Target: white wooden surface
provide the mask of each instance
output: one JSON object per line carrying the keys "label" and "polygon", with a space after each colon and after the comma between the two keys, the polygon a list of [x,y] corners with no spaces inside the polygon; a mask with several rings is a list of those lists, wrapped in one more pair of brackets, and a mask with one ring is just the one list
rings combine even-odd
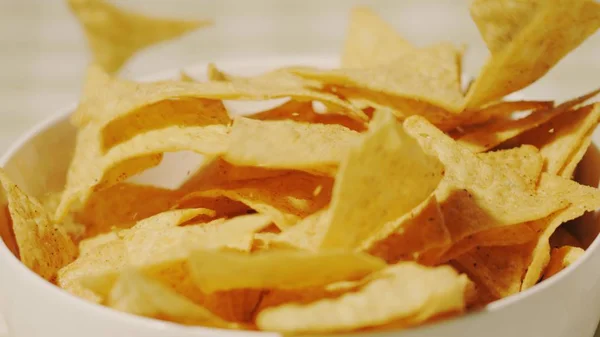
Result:
{"label": "white wooden surface", "polygon": [[[469,44],[465,70],[474,74],[484,61],[487,52],[468,14],[467,2],[452,0],[296,0],[120,0],[115,3],[152,14],[216,19],[216,26],[191,34],[180,40],[155,47],[137,56],[127,66],[122,75],[132,77],[193,63],[225,59],[297,54],[336,53],[342,44],[348,11],[355,4],[367,4],[378,11],[409,39],[421,46],[435,41],[444,40]],[[76,99],[79,93],[83,70],[89,59],[81,31],[62,0],[0,0],[0,153],[4,151],[15,138],[40,120]],[[600,85],[600,37],[598,33],[565,60],[541,81],[524,92],[524,96],[540,98],[567,98]]]}

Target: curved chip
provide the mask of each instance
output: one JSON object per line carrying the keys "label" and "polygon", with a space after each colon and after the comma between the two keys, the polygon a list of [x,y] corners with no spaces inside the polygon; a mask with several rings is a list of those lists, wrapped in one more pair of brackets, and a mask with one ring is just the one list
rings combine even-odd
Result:
{"label": "curved chip", "polygon": [[[325,299],[305,304],[290,304],[268,308],[258,314],[256,323],[260,329],[290,333],[311,333],[339,331],[346,331],[380,325],[402,320],[405,325],[415,325],[439,314],[463,311],[466,304],[465,297],[469,281],[465,275],[460,275],[450,267],[446,266],[432,268],[423,266],[410,262],[405,262],[385,268],[372,280],[358,290],[334,299]],[[388,297],[398,298],[403,300],[381,300]]]}

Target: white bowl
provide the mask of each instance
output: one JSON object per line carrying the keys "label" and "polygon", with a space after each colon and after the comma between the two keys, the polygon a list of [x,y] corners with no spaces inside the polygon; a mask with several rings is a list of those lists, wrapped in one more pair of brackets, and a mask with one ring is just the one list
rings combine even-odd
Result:
{"label": "white bowl", "polygon": [[[369,336],[383,336],[430,337],[436,336],[457,337],[543,336],[548,337],[579,336],[592,336],[600,317],[600,241],[595,240],[582,258],[566,270],[546,281],[524,292],[490,304],[485,309],[453,319],[408,330],[368,333]],[[122,313],[76,298],[44,280],[25,267],[11,252],[5,242],[1,240],[0,247],[0,310],[6,322],[11,336],[20,337],[44,337],[49,336],[72,337],[94,337],[117,336],[139,337],[238,336],[279,336],[273,333],[234,331],[184,326]],[[75,130],[68,122],[68,115],[74,110],[72,105],[36,127],[24,136],[0,159],[0,163],[22,188],[35,196],[40,196],[47,192],[60,190],[64,183],[65,174],[73,150]],[[218,63],[223,69],[242,74],[259,73],[277,67],[291,65],[336,66],[336,57],[295,57],[275,59],[257,59]],[[600,153],[593,146],[584,159],[579,172],[583,182],[597,186],[600,174]],[[593,214],[585,218],[587,225],[580,228],[596,231],[597,215]],[[204,64],[187,69],[189,73],[201,78],[206,76]],[[178,77],[179,69],[145,79],[152,80]],[[8,223],[2,222],[0,213],[0,233],[6,233]],[[599,139],[594,139],[595,145],[600,145]]]}

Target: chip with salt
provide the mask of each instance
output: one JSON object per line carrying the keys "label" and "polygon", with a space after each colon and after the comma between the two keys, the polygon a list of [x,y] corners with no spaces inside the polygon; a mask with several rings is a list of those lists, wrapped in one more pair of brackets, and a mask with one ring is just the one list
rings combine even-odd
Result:
{"label": "chip with salt", "polygon": [[261,252],[250,255],[231,252],[222,252],[206,250],[196,250],[190,257],[189,264],[194,283],[202,290],[209,293],[221,290],[242,289],[290,289],[324,285],[338,281],[359,279],[385,267],[385,262],[377,258],[365,254],[346,251],[325,251],[317,253],[283,251]]}
{"label": "chip with salt", "polygon": [[3,193],[8,201],[8,209],[12,222],[12,226],[20,260],[29,268],[42,277],[50,281],[54,281],[58,270],[75,259],[78,253],[76,245],[59,223],[54,222],[51,215],[46,210],[39,201],[22,191],[8,176],[4,171],[0,168],[0,183],[3,189]]}
{"label": "chip with salt", "polygon": [[72,11],[78,19],[84,31],[95,62],[96,62],[109,72],[116,72],[137,52],[152,45],[179,37],[194,30],[211,25],[213,21],[183,20],[151,17],[121,9],[103,0],[69,0],[68,3]]}
{"label": "chip with salt", "polygon": [[[421,266],[412,262],[405,262],[395,265],[389,266],[356,292],[352,292],[335,299],[325,299],[306,304],[293,304],[272,307],[260,312],[257,317],[256,324],[260,329],[290,333],[299,333],[345,331],[375,326],[402,320],[408,325],[418,324],[438,314],[464,311],[466,290],[469,282],[465,275],[460,275],[450,267],[444,266],[432,268]],[[402,301],[385,301],[380,299],[389,296],[406,299]]]}

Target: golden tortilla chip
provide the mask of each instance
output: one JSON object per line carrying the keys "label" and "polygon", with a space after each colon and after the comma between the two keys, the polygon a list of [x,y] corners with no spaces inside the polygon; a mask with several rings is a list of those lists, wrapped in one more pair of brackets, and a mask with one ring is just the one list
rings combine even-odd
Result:
{"label": "golden tortilla chip", "polygon": [[351,12],[344,45],[341,58],[341,64],[343,68],[367,68],[390,63],[407,51],[411,51],[415,48],[399,35],[394,28],[374,12],[368,8],[364,7],[355,7]]}
{"label": "golden tortilla chip", "polygon": [[[451,243],[449,234],[444,222],[443,216],[436,198],[432,195],[409,213],[387,224],[375,235],[370,237],[368,241],[364,243],[362,248],[371,255],[379,257],[390,263],[394,263],[404,260],[417,260],[426,265],[429,261],[424,261],[420,259],[422,252],[442,249]],[[434,257],[430,254],[428,258],[435,261]]]}
{"label": "golden tortilla chip", "polygon": [[[18,247],[15,236],[14,237],[13,224],[9,211],[8,204],[0,208],[0,238],[4,243],[9,250],[13,255],[18,257]],[[1,194],[0,198],[2,198]]]}
{"label": "golden tortilla chip", "polygon": [[495,147],[528,131],[537,127],[562,114],[570,114],[572,109],[590,99],[594,96],[600,93],[600,89],[565,102],[551,109],[535,111],[525,118],[515,120],[509,119],[495,123],[491,123],[478,128],[473,131],[463,135],[457,140],[460,144],[468,148],[474,152],[482,152]]}
{"label": "golden tortilla chip", "polygon": [[467,119],[466,116],[461,124],[461,127],[480,124],[493,120],[511,117],[514,113],[535,110],[542,110],[540,109],[548,110],[552,108],[554,103],[551,101],[503,101],[491,104],[482,108],[470,111],[468,110],[462,113],[469,116]]}
{"label": "golden tortilla chip", "polygon": [[[290,304],[265,309],[258,314],[256,324],[260,329],[290,333],[298,333],[346,331],[389,323],[403,319],[407,325],[418,324],[438,314],[463,311],[466,305],[465,296],[469,281],[464,275],[459,275],[451,267],[445,266],[430,268],[410,262],[405,262],[387,268],[378,273],[373,279],[356,292],[349,293],[336,299],[324,299],[304,305]],[[386,301],[381,299],[389,296],[405,299],[401,301]]]}
{"label": "golden tortilla chip", "polygon": [[185,98],[176,100],[166,100],[146,106],[125,116],[112,120],[103,127],[102,132],[102,147],[104,152],[118,144],[131,139],[137,135],[148,131],[166,128],[172,126],[184,126],[191,127],[195,126],[226,125],[230,124],[231,120],[221,100],[198,99]]}
{"label": "golden tortilla chip", "polygon": [[314,252],[318,251],[322,242],[331,214],[331,213],[327,207],[303,219],[295,225],[270,238],[269,245],[276,248],[297,249]]}
{"label": "golden tortilla chip", "polygon": [[522,290],[528,289],[537,283],[549,261],[550,257],[550,238],[554,232],[562,223],[576,218],[582,215],[586,212],[593,211],[600,209],[600,190],[585,185],[581,185],[574,181],[547,174],[543,174],[540,183],[540,189],[545,187],[554,189],[560,192],[561,197],[570,202],[570,206],[553,216],[538,221],[535,225],[541,232],[535,244],[531,253],[531,261],[522,284]]}
{"label": "golden tortilla chip", "polygon": [[221,290],[242,289],[292,289],[323,285],[338,281],[359,279],[385,267],[385,262],[377,258],[360,253],[337,251],[325,251],[318,253],[281,251],[262,252],[249,255],[239,253],[196,250],[191,256],[189,262],[191,273],[194,281],[199,288],[208,293]]}
{"label": "golden tortilla chip", "polygon": [[345,157],[350,149],[360,138],[360,134],[341,126],[299,123],[291,121],[258,121],[245,118],[236,118],[230,133],[229,147],[224,155],[224,159],[233,164],[243,166],[256,166],[268,168],[301,170],[329,175],[335,174],[336,168]]}
{"label": "golden tortilla chip", "polygon": [[109,231],[113,228],[129,228],[138,221],[152,216],[170,209],[175,205],[177,200],[182,196],[181,192],[156,187],[139,185],[127,183],[119,183],[107,189],[95,192],[90,197],[82,210],[75,214],[76,221],[85,225],[86,229],[86,237],[91,237],[101,233]]}
{"label": "golden tortilla chip", "polygon": [[540,149],[540,154],[544,157],[545,163],[545,172],[562,176],[566,178],[571,178],[577,165],[582,158],[585,152],[591,143],[592,134],[596,127],[600,121],[600,104],[594,104],[558,115],[546,123],[522,135],[519,139],[520,142],[534,145]]}
{"label": "golden tortilla chip", "polygon": [[526,272],[529,262],[529,256],[522,252],[530,250],[531,244],[527,243],[521,245],[494,247],[479,247],[456,258],[453,262],[460,266],[462,270],[466,272],[469,278],[485,287],[490,294],[496,298],[502,298],[516,293],[521,290],[521,283]]}
{"label": "golden tortilla chip", "polygon": [[568,246],[564,246],[559,248],[553,248],[551,252],[551,257],[549,262],[544,272],[543,279],[544,280],[548,279],[569,266],[582,257],[585,252],[582,248],[578,247]]}
{"label": "golden tortilla chip", "polygon": [[207,309],[195,303],[183,296],[177,293],[167,286],[158,281],[147,277],[143,274],[132,269],[127,269],[120,274],[111,291],[107,301],[107,305],[112,308],[121,311],[147,317],[166,319],[166,320],[183,324],[198,324],[208,326],[226,328],[240,328],[235,324],[224,321]]}
{"label": "golden tortilla chip", "polygon": [[544,160],[537,148],[530,145],[523,145],[523,146],[516,148],[483,153],[479,154],[478,158],[482,160],[487,164],[493,167],[502,167],[506,169],[511,169],[518,173],[532,189],[536,188],[538,181],[543,169]]}
{"label": "golden tortilla chip", "polygon": [[422,202],[435,190],[443,175],[443,168],[439,161],[423,152],[417,142],[408,135],[394,117],[388,114],[377,114],[370,126],[369,130],[357,147],[352,149],[342,164],[336,178],[327,226],[325,226],[321,248],[336,248],[353,249],[378,232],[384,225],[405,215]]}
{"label": "golden tortilla chip", "polygon": [[[536,192],[531,185],[515,171],[487,164],[476,155],[447,136],[421,117],[414,116],[406,120],[404,125],[409,134],[419,141],[425,152],[438,157],[445,166],[445,175],[436,192],[452,241],[458,243],[462,240],[473,241],[468,244],[462,243],[463,252],[455,252],[457,256],[478,244],[475,240],[469,240],[470,236],[490,230],[500,230],[529,221],[541,219],[558,210],[566,207],[568,203],[560,195],[560,191],[552,189],[541,189]],[[511,235],[513,239],[522,240],[518,235]],[[504,244],[509,244],[503,238]],[[527,242],[521,241],[512,244]]]}
{"label": "golden tortilla chip", "polygon": [[213,21],[185,20],[155,18],[120,9],[103,0],[69,0],[68,3],[72,12],[75,14],[83,28],[95,61],[110,73],[118,71],[127,60],[140,50],[155,44],[176,38],[197,29],[211,25]]}
{"label": "golden tortilla chip", "polygon": [[39,201],[23,192],[6,174],[1,168],[0,170],[0,183],[8,203],[8,208],[12,222],[14,236],[18,247],[19,257],[23,264],[40,276],[49,281],[54,281],[58,270],[75,259],[78,253],[76,245],[59,223],[54,222],[51,215],[44,208]]}
{"label": "golden tortilla chip", "polygon": [[[454,113],[462,112],[464,102],[460,87],[459,61],[461,57],[462,51],[449,44],[442,44],[434,48],[418,49],[407,51],[398,56],[393,62],[384,65],[362,69],[348,69],[322,70],[306,68],[296,68],[291,71],[305,78],[319,80],[327,84],[351,87],[401,98],[425,102],[448,111],[450,116]],[[410,114],[410,109],[405,113]]]}
{"label": "golden tortilla chip", "polygon": [[[160,163],[161,157],[164,152],[172,152],[188,150],[203,154],[214,155],[224,152],[226,148],[227,130],[225,126],[219,125],[214,125],[203,127],[184,127],[174,126],[152,131],[138,135],[124,143],[115,146],[104,155],[96,156],[84,153],[86,148],[97,148],[96,144],[90,145],[84,144],[76,146],[81,149],[82,156],[78,156],[78,148],[76,151],[73,163],[68,172],[67,183],[56,214],[57,219],[63,219],[73,202],[77,200],[81,203],[85,203],[93,190],[104,189],[123,181],[132,176]],[[98,134],[91,129],[89,136],[86,131],[81,131],[78,136],[81,142],[98,142]],[[91,128],[95,124],[89,124],[85,128]]]}
{"label": "golden tortilla chip", "polygon": [[[281,229],[289,228],[303,218],[325,207],[330,201],[333,182],[331,178],[311,175],[303,172],[293,172],[285,175],[258,179],[224,183],[211,189],[194,192],[186,197],[196,196],[213,198],[218,197],[223,197],[242,202],[259,213],[270,216],[276,225]],[[320,193],[314,194],[314,190],[320,188]]]}
{"label": "golden tortilla chip", "polygon": [[545,1],[529,0],[525,1],[509,0],[477,0],[471,4],[471,14],[490,50],[492,55],[467,94],[467,107],[475,108],[530,85],[544,75],[569,52],[577,47],[600,27],[600,4],[586,0],[565,0]]}

